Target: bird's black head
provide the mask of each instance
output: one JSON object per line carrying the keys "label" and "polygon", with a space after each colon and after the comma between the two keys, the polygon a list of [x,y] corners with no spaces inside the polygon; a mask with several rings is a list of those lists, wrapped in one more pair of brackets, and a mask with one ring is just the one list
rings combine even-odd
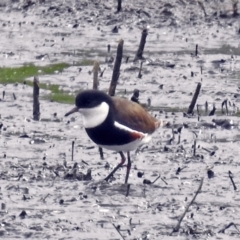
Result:
{"label": "bird's black head", "polygon": [[111,97],[110,97],[105,93],[101,91],[95,90],[84,90],[77,95],[75,100],[75,104],[79,109],[92,108],[99,106],[101,103],[105,102],[109,105],[113,104],[112,103]]}

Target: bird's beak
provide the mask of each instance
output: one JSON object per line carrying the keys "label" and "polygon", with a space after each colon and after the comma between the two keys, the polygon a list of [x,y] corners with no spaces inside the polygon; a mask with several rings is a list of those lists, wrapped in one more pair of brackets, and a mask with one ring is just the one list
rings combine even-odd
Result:
{"label": "bird's beak", "polygon": [[74,107],[74,108],[65,114],[65,118],[66,117],[74,113],[79,111],[79,108],[78,107]]}

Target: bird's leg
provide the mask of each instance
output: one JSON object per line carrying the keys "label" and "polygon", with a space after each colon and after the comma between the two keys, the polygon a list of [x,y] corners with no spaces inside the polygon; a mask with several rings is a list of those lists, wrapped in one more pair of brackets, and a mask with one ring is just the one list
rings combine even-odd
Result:
{"label": "bird's leg", "polygon": [[121,161],[113,170],[113,171],[103,180],[108,181],[119,168],[122,167],[125,162],[126,159],[123,153],[124,152],[119,152],[119,153],[121,156]]}
{"label": "bird's leg", "polygon": [[127,169],[125,181],[125,184],[127,184],[129,176],[130,171],[131,169],[131,165],[130,152],[127,152],[127,157],[128,161],[127,165]]}

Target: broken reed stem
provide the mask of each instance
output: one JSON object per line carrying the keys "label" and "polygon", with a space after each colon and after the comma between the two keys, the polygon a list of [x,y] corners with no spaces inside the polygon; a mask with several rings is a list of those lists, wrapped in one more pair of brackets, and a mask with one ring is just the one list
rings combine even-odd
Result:
{"label": "broken reed stem", "polygon": [[[99,63],[98,61],[94,61],[93,72],[93,89],[97,90],[99,85],[98,74],[99,70],[100,66],[99,68]],[[104,159],[103,151],[101,147],[97,148],[99,149],[100,158],[103,159]],[[108,50],[110,53],[110,45],[108,45]]]}
{"label": "broken reed stem", "polygon": [[17,99],[15,93],[11,94],[13,95],[13,99],[16,100]]}
{"label": "broken reed stem", "polygon": [[126,197],[130,196],[129,195],[130,188],[130,184],[127,184],[127,188]]}
{"label": "broken reed stem", "polygon": [[195,55],[196,57],[198,54],[198,44],[196,44]]}
{"label": "broken reed stem", "polygon": [[34,76],[33,85],[33,119],[37,121],[39,121],[40,117],[40,111],[39,94],[39,80],[38,76]]}
{"label": "broken reed stem", "polygon": [[205,112],[207,116],[208,110],[208,102],[206,100],[205,105]]}
{"label": "broken reed stem", "polygon": [[122,7],[122,0],[118,0],[117,13],[121,11]]}
{"label": "broken reed stem", "polygon": [[201,83],[198,83],[197,87],[192,99],[190,106],[189,106],[187,114],[192,114],[193,112],[193,110],[195,106],[198,96],[200,92],[201,87]]}
{"label": "broken reed stem", "polygon": [[181,223],[190,207],[194,202],[197,196],[200,192],[203,184],[204,179],[202,176],[200,183],[200,184],[193,198],[186,208],[184,212],[179,220],[177,224],[174,228],[172,232],[171,231],[170,235],[171,237],[174,232],[178,232],[180,228]]}
{"label": "broken reed stem", "polygon": [[118,79],[120,74],[120,70],[122,58],[123,50],[123,46],[124,42],[123,39],[120,39],[117,50],[117,54],[115,62],[113,71],[112,78],[110,85],[109,90],[108,92],[110,96],[114,96],[117,84]]}
{"label": "broken reed stem", "polygon": [[147,34],[148,36],[148,31],[147,29],[143,29],[140,43],[139,47],[134,60],[135,61],[139,59],[143,59],[143,55],[142,57],[143,54],[144,48],[146,42]]}
{"label": "broken reed stem", "polygon": [[72,141],[72,162],[74,159],[74,147],[75,141]]}
{"label": "broken reed stem", "polygon": [[142,76],[142,72],[141,74],[142,71],[143,61],[141,61],[139,71],[138,78],[141,78]]}
{"label": "broken reed stem", "polygon": [[94,61],[93,72],[93,89],[97,90],[99,85],[98,75],[99,69],[99,63],[98,61]]}
{"label": "broken reed stem", "polygon": [[105,159],[104,158],[103,150],[100,146],[98,149],[99,149],[99,152],[101,160]]}
{"label": "broken reed stem", "polygon": [[196,154],[196,140],[194,140],[193,151],[193,155],[195,158]]}
{"label": "broken reed stem", "polygon": [[226,114],[229,115],[228,108],[228,101],[226,99],[225,104],[226,110]]}

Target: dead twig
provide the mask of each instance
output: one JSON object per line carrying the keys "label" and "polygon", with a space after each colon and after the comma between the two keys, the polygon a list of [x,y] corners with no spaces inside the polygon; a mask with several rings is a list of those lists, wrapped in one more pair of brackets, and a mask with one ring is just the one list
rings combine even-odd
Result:
{"label": "dead twig", "polygon": [[231,227],[232,226],[234,226],[238,233],[240,234],[240,232],[235,223],[232,222],[226,226],[222,229],[217,232],[220,233],[225,233],[225,230]]}
{"label": "dead twig", "polygon": [[207,14],[202,0],[199,0],[197,1],[202,10],[203,10],[205,16],[206,18]]}
{"label": "dead twig", "polygon": [[235,191],[237,190],[237,188],[233,179],[233,175],[231,171],[228,172],[229,176],[230,179],[232,184]]}
{"label": "dead twig", "polygon": [[193,198],[186,208],[184,212],[179,220],[177,224],[174,228],[172,232],[171,231],[170,235],[171,237],[174,232],[178,232],[180,228],[181,223],[190,207],[194,202],[197,196],[200,192],[203,184],[204,179],[202,176],[200,183],[200,184]]}
{"label": "dead twig", "polygon": [[113,222],[112,224],[116,230],[122,238],[124,240],[126,239],[124,237],[119,230],[115,225]]}

